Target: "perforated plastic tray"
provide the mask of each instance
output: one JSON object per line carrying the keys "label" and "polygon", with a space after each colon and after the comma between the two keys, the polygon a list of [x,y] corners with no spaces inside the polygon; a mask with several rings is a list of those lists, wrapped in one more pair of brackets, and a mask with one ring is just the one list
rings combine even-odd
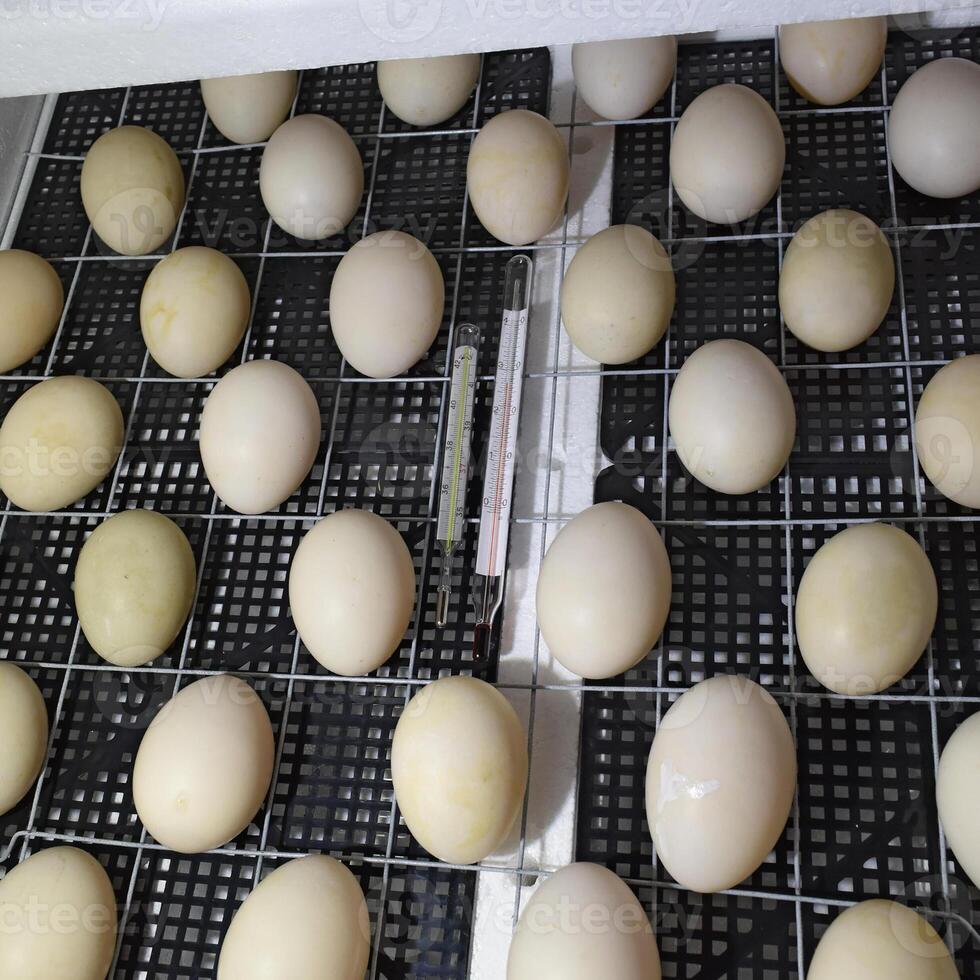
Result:
{"label": "perforated plastic tray", "polygon": [[[500,109],[521,107],[547,113],[551,82],[550,53],[542,49],[486,55],[477,94],[437,133],[420,132],[384,112],[371,64],[303,73],[294,111],[326,113],[348,128],[363,156],[367,194],[352,227],[326,243],[303,243],[270,226],[256,182],[263,147],[230,147],[205,117],[197,82],[59,96],[12,244],[50,258],[66,286],[66,313],[54,343],[2,383],[0,414],[29,386],[49,374],[80,372],[103,381],[118,398],[127,421],[127,445],[112,478],[64,513],[29,515],[0,500],[0,655],[21,663],[39,683],[53,719],[51,752],[36,792],[0,821],[0,865],[8,866],[34,849],[71,841],[95,854],[109,871],[124,918],[113,976],[191,980],[213,977],[221,940],[233,912],[262,875],[287,858],[318,849],[341,857],[358,874],[369,902],[374,936],[371,977],[467,977],[477,871],[440,866],[412,840],[394,805],[388,761],[394,724],[414,686],[445,673],[473,672],[469,573],[475,565],[476,524],[471,519],[455,569],[457,600],[445,629],[435,627],[433,484],[451,334],[456,322],[499,323],[506,251],[499,251],[471,215],[465,196],[465,157],[477,126]],[[320,400],[325,440],[313,470],[298,492],[272,514],[242,519],[216,500],[201,466],[196,440],[201,411],[214,380],[182,381],[168,377],[147,357],[138,325],[139,294],[158,256],[130,260],[110,253],[94,238],[80,204],[79,175],[85,151],[102,132],[121,123],[149,125],[177,150],[187,178],[188,202],[173,240],[159,250],[204,243],[231,254],[248,279],[255,304],[246,339],[218,375],[245,359],[274,356],[306,376]],[[135,814],[129,778],[141,734],[159,706],[202,672],[239,671],[254,686],[269,710],[278,743],[276,775],[268,804],[249,828],[225,849],[198,858],[172,854],[146,838]],[[301,647],[289,616],[285,582],[292,552],[317,516],[349,505],[368,507],[394,521],[412,550],[419,582],[417,609],[402,647],[374,677],[362,681],[333,678]],[[153,666],[130,672],[109,668],[94,654],[78,630],[70,586],[82,541],[109,512],[147,506],[172,516],[188,534],[200,568],[197,600],[185,633]],[[438,341],[407,377],[381,384],[361,377],[344,363],[330,335],[327,301],[331,276],[345,249],[366,231],[400,227],[428,241],[446,275],[447,307]],[[474,453],[482,454],[493,388],[483,376],[475,400]],[[493,373],[496,333],[489,329],[481,353],[484,376]],[[481,676],[495,680],[498,646],[496,638]],[[478,515],[479,487],[475,478],[467,505],[470,519]]]}
{"label": "perforated plastic tray", "polygon": [[[577,843],[578,859],[601,862],[633,882],[653,908],[667,977],[803,979],[816,943],[842,904],[889,896],[930,912],[955,951],[963,977],[980,977],[980,896],[944,844],[935,807],[935,768],[939,751],[957,724],[980,708],[980,621],[977,616],[979,527],[977,515],[942,498],[920,473],[910,438],[915,403],[925,383],[951,356],[980,352],[980,197],[938,202],[918,195],[890,173],[886,137],[890,101],[909,73],[932,58],[953,55],[980,60],[980,29],[956,33],[891,34],[882,75],[861,96],[841,109],[817,109],[793,93],[779,67],[776,41],[682,45],[670,110],[647,124],[618,126],[615,139],[613,221],[641,223],[669,243],[678,275],[677,309],[666,340],[639,362],[603,374],[600,440],[611,465],[598,476],[595,500],[625,499],[662,527],[673,568],[674,600],[660,647],[625,677],[594,686],[584,699]],[[678,889],[654,855],[643,807],[644,768],[658,719],[682,691],[706,676],[737,671],[763,684],[785,708],[798,742],[800,781],[794,815],[770,858],[747,882],[725,895],[701,898]],[[792,611],[796,586],[808,560],[824,541],[849,523],[870,518],[900,523],[923,542],[940,580],[940,610],[930,649],[905,680],[880,696],[837,698],[817,685],[796,653]],[[722,336],[736,336],[757,346],[781,368],[792,390],[798,416],[798,438],[786,469],[769,487],[741,498],[715,494],[690,478],[669,443],[665,412],[672,378],[697,346]],[[866,213],[886,229],[899,271],[894,302],[885,322],[868,342],[845,354],[823,355],[800,345],[781,323],[776,297],[780,263],[788,239],[804,220],[823,209],[842,206]],[[676,201],[669,187],[666,162],[675,121],[698,92],[723,81],[752,85],[780,115],[787,142],[787,167],[777,200],[735,229],[701,224]]]}

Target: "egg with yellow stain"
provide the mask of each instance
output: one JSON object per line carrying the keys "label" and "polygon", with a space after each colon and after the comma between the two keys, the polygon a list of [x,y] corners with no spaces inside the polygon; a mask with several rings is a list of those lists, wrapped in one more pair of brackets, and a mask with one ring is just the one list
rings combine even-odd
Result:
{"label": "egg with yellow stain", "polygon": [[838,105],[854,98],[862,92],[879,73],[887,40],[887,16],[868,17],[784,25],[779,28],[779,56],[784,71],[791,85],[806,101],[825,106]]}
{"label": "egg with yellow stain", "polygon": [[562,214],[568,193],[569,177],[568,151],[556,127],[542,115],[526,110],[508,110],[500,113],[484,125],[472,144],[467,165],[467,186],[470,202],[479,220],[491,235],[508,244],[522,246],[538,240],[554,229]]}
{"label": "egg with yellow stain", "polygon": [[0,947],[0,976],[9,980],[105,980],[112,962],[117,933],[117,904],[112,884],[104,868],[96,858],[79,848],[60,846],[38,850],[25,860],[9,869],[0,883],[0,917],[3,923]]}
{"label": "egg with yellow stain", "polygon": [[930,922],[910,907],[888,900],[874,899],[859,903],[840,912],[822,936],[812,956],[806,980],[959,980],[960,974],[945,942]]}
{"label": "egg with yellow stain", "polygon": [[12,810],[24,797],[40,773],[45,760],[49,730],[47,708],[44,698],[32,677],[14,663],[0,660],[0,743],[5,749],[0,755],[0,815]]}
{"label": "egg with yellow stain", "polygon": [[166,141],[150,129],[139,126],[123,126],[106,132],[91,145],[82,167],[80,185],[82,204],[93,229],[104,244],[116,252],[125,255],[146,255],[161,246],[173,233],[185,200],[185,182],[179,159]]}
{"label": "egg with yellow stain", "polygon": [[856,696],[879,693],[902,679],[924,653],[937,617],[938,591],[935,573],[922,547],[908,532],[889,524],[871,523],[852,526],[834,535],[816,552],[803,573],[797,594],[795,618],[801,655],[814,677],[825,687],[837,693]]}
{"label": "egg with yellow stain", "polygon": [[110,473],[121,450],[124,433],[123,413],[111,392],[99,382],[79,376],[59,376],[39,383],[22,394],[9,410],[0,429],[0,489],[17,506],[29,511],[48,511],[61,509],[86,496]]}
{"label": "egg with yellow stain", "polygon": [[45,346],[54,334],[60,320],[63,308],[64,292],[60,277],[48,261],[33,253],[17,249],[0,250],[0,373],[6,373],[27,362]]}
{"label": "egg with yellow stain", "polygon": [[449,676],[430,683],[411,699],[399,720],[394,733],[391,762],[395,798],[407,826],[419,844],[440,860],[456,864],[472,864],[485,858],[503,844],[520,811],[528,776],[527,738],[516,711],[498,690],[480,679],[464,676]]}
{"label": "egg with yellow stain", "polygon": [[251,300],[248,285],[243,274],[235,262],[215,249],[201,246],[191,246],[177,250],[155,266],[145,283],[140,302],[140,321],[143,338],[153,359],[168,373],[181,378],[201,377],[214,371],[229,359],[244,335],[249,321]]}
{"label": "egg with yellow stain", "polygon": [[79,554],[74,583],[74,597],[81,628],[91,648],[106,661],[121,666],[140,666],[160,656],[173,643],[189,614],[195,593],[196,565],[191,547],[181,528],[170,519],[153,511],[137,509],[118,513],[101,524],[86,541]]}

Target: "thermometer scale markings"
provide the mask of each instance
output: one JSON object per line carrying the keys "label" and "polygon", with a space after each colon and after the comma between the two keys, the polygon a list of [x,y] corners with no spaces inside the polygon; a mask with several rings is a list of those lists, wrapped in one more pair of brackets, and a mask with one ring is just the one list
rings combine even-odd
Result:
{"label": "thermometer scale markings", "polygon": [[495,389],[496,396],[492,414],[488,461],[487,486],[483,501],[484,510],[477,556],[477,573],[488,576],[501,575],[504,570],[517,446],[518,426],[515,416],[520,407],[523,379],[523,352],[525,348],[528,310],[505,310],[502,321]]}
{"label": "thermometer scale markings", "polygon": [[450,419],[443,463],[437,536],[450,552],[461,539],[464,513],[464,496],[460,492],[466,488],[469,462],[469,442],[475,386],[475,373],[474,368],[477,352],[472,345],[457,347],[454,357],[450,398]]}

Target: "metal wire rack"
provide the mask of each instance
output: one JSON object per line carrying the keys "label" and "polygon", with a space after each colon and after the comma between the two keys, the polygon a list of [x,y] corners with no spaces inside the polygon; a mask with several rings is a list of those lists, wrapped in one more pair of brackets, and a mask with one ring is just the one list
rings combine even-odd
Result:
{"label": "metal wire rack", "polygon": [[[29,385],[52,373],[85,372],[113,389],[127,417],[127,446],[110,480],[73,508],[54,514],[25,514],[0,500],[1,655],[23,662],[42,688],[54,718],[47,766],[34,793],[0,825],[0,864],[56,842],[82,843],[110,872],[123,913],[114,977],[210,978],[229,918],[260,877],[287,858],[316,849],[342,856],[362,881],[373,920],[372,978],[468,976],[478,870],[433,862],[410,838],[391,795],[388,754],[396,716],[416,686],[444,673],[470,671],[471,622],[462,603],[446,631],[435,629],[432,486],[453,326],[462,321],[495,322],[508,250],[495,242],[468,213],[464,162],[471,137],[492,113],[516,106],[546,111],[550,84],[549,53],[539,50],[486,55],[477,92],[460,114],[436,132],[413,131],[385,112],[369,64],[304,73],[293,112],[324,111],[351,131],[365,161],[368,192],[349,238],[378,227],[401,227],[426,239],[443,267],[452,300],[434,350],[402,380],[378,383],[352,373],[330,340],[326,298],[346,237],[312,246],[271,227],[257,194],[259,147],[229,147],[208,121],[193,83],[80,93],[49,99],[23,184],[18,220],[3,241],[50,257],[66,285],[66,309],[53,346],[4,381],[3,410]],[[955,36],[892,36],[881,81],[843,111],[809,108],[784,83],[774,42],[683,45],[671,97],[646,120],[603,124],[574,107],[562,130],[615,124],[614,220],[647,221],[670,246],[679,269],[678,309],[665,345],[624,369],[559,369],[558,356],[528,373],[539,382],[553,457],[556,407],[564,391],[598,374],[602,384],[600,442],[612,465],[597,476],[596,499],[625,498],[665,529],[675,575],[675,607],[660,648],[620,682],[598,685],[541,683],[537,636],[530,684],[515,684],[529,696],[531,745],[537,699],[545,690],[575,691],[583,700],[576,857],[605,863],[631,881],[655,919],[667,977],[799,977],[836,906],[881,893],[935,906],[966,977],[980,975],[980,897],[956,871],[934,816],[936,754],[957,721],[980,705],[974,596],[980,593],[972,516],[935,497],[920,477],[908,434],[915,396],[936,366],[962,350],[978,350],[978,202],[927,203],[890,178],[884,139],[889,100],[905,76],[926,58],[952,52],[978,59],[978,31]],[[140,288],[158,255],[136,260],[104,254],[79,207],[78,177],[85,150],[102,131],[123,121],[149,125],[171,142],[185,166],[189,200],[171,246],[208,243],[234,256],[255,297],[248,333],[233,361],[272,356],[297,366],[318,392],[327,437],[309,480],[275,513],[246,519],[226,510],[209,490],[194,443],[201,409],[212,380],[184,382],[165,376],[145,354],[134,319]],[[744,887],[710,898],[680,892],[655,863],[642,814],[643,769],[655,725],[670,699],[702,676],[735,668],[765,684],[788,709],[800,749],[800,793],[790,826],[769,861]],[[808,687],[793,650],[792,595],[803,563],[837,525],[873,516],[914,523],[938,569],[942,599],[933,650],[904,686],[874,699],[831,699]],[[230,846],[200,857],[176,856],[147,839],[134,813],[128,777],[141,733],[159,704],[199,675],[229,669],[247,676],[270,710],[277,737],[276,778],[258,821]],[[318,515],[344,505],[369,506],[396,523],[412,549],[421,588],[406,643],[375,677],[347,679],[327,675],[301,647],[288,616],[284,582],[292,550]],[[738,502],[711,494],[686,479],[666,441],[665,410],[671,376],[698,343],[729,331],[758,344],[781,364],[797,396],[801,439],[779,484]],[[181,640],[151,667],[130,673],[101,663],[76,628],[70,584],[80,543],[105,515],[132,506],[150,506],[176,518],[193,544],[200,569],[194,611]],[[774,290],[784,243],[798,221],[838,201],[886,220],[901,272],[896,307],[870,344],[832,363],[796,346],[779,321]],[[746,82],[774,102],[794,150],[780,196],[755,225],[726,232],[695,226],[673,199],[664,166],[675,121],[693,94],[723,79]],[[518,902],[541,868],[526,860],[526,810],[515,865],[479,869],[516,878]],[[465,597],[475,554],[477,500],[472,493],[456,592]],[[492,349],[477,394],[474,430],[477,457],[489,409]],[[547,477],[541,508],[514,519],[547,531],[559,526]],[[559,252],[561,269],[575,247],[566,218],[563,233],[533,248]],[[943,245],[955,231],[958,259],[951,265]],[[847,180],[835,186],[826,174],[846,166]],[[496,678],[496,645],[485,677]]]}

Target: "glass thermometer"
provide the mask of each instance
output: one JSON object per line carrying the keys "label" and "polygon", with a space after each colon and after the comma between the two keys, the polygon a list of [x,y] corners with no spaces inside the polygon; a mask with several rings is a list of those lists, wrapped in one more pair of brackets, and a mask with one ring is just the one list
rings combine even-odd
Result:
{"label": "glass thermometer", "polygon": [[470,459],[471,432],[480,336],[478,328],[466,322],[458,328],[453,356],[448,417],[442,463],[437,532],[437,539],[441,556],[441,567],[437,598],[437,626],[446,626],[452,593],[452,571],[455,554],[462,540],[466,490]]}
{"label": "glass thermometer", "polygon": [[486,660],[493,621],[502,602],[514,478],[517,461],[517,443],[533,266],[529,257],[517,254],[506,265],[504,308],[501,325],[480,525],[474,592],[476,623],[474,638],[474,660]]}

